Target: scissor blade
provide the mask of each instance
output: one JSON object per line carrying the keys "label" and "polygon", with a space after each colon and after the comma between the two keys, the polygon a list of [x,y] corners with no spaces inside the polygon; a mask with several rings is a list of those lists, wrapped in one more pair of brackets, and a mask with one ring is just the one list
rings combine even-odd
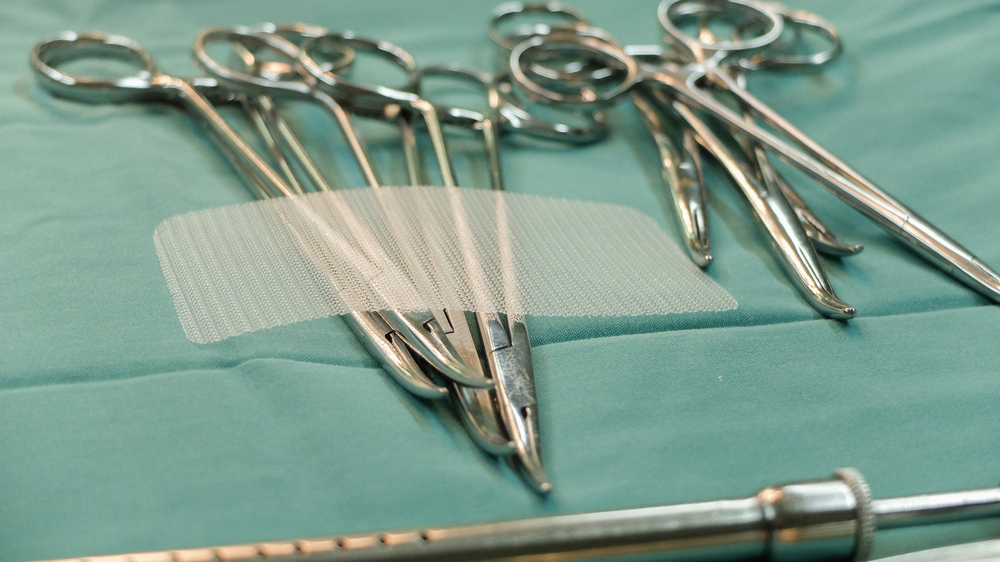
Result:
{"label": "scissor blade", "polygon": [[552,487],[543,467],[536,394],[528,335],[524,322],[517,319],[509,319],[509,332],[500,314],[476,313],[477,319],[489,361],[490,369],[496,382],[496,393],[501,415],[529,483],[540,493],[549,493]]}
{"label": "scissor blade", "polygon": [[352,312],[344,316],[345,321],[355,335],[386,372],[396,380],[404,389],[417,396],[430,399],[444,398],[448,393],[447,389],[438,385],[427,376],[412,357],[400,334],[387,325],[377,313],[369,312]]}
{"label": "scissor blade", "polygon": [[[495,386],[491,389],[474,389],[451,381],[449,385],[461,419],[471,437],[484,451],[497,456],[509,456],[515,452],[515,447],[509,438],[500,416]],[[449,311],[447,316],[453,331],[447,336],[464,362],[480,374],[484,375],[483,366],[464,312]]]}
{"label": "scissor blade", "polygon": [[441,326],[433,313],[428,311],[412,313],[406,313],[394,310],[383,310],[379,313],[389,326],[400,332],[417,353],[449,379],[464,385],[476,388],[491,388],[493,381],[472,369],[461,358],[445,334],[445,329]]}

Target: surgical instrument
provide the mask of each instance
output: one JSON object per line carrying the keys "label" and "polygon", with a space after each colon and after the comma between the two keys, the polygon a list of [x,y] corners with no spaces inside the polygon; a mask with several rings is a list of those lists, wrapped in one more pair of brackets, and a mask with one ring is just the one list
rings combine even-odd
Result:
{"label": "surgical instrument", "polygon": [[[230,29],[210,29],[202,32],[196,39],[193,47],[196,61],[207,73],[235,91],[247,91],[279,97],[289,97],[316,101],[336,118],[369,187],[377,187],[381,183],[349,115],[334,98],[316,87],[316,82],[311,75],[300,70],[299,61],[305,56],[296,45],[274,33],[266,32],[266,27],[259,30],[241,27]],[[385,310],[378,312],[379,318],[372,317],[372,326],[361,326],[365,334],[382,332],[384,324],[401,335],[425,359],[445,376],[468,386],[483,388],[493,384],[466,363],[447,336],[450,331],[439,323],[440,316],[429,312],[406,312]],[[228,68],[215,60],[205,50],[206,46],[218,42],[240,43],[249,50],[266,49],[283,57],[297,68],[299,79],[277,81]],[[428,396],[441,397],[446,391],[425,378],[408,371],[412,376],[406,377],[409,387]],[[314,36],[330,36],[323,28],[315,28],[303,33],[306,43]],[[372,348],[383,346],[378,337],[366,337],[363,341]],[[318,72],[324,72],[323,66],[312,61]],[[359,46],[368,45],[357,40]]]}
{"label": "surgical instrument", "polygon": [[[663,120],[655,108],[654,92],[638,91],[632,100],[655,145],[662,164],[662,175],[674,201],[674,206],[689,255],[698,266],[705,267],[711,263],[709,224],[705,190],[695,135],[689,126],[679,123],[674,124],[681,132],[678,150],[665,129]],[[489,35],[508,56],[517,43],[532,36],[549,34],[556,30],[589,34],[613,42],[612,38],[590,27],[582,14],[568,6],[554,2],[531,4],[513,2],[496,7],[492,15],[489,26]],[[746,58],[738,62],[747,68],[798,68],[822,64],[831,60],[840,52],[840,42],[835,30],[828,22],[806,12],[788,10],[776,5],[770,6],[775,10],[779,10],[786,23],[798,32],[801,26],[809,26],[830,40],[831,48],[822,52],[791,56],[783,52],[768,52],[756,55],[752,63]],[[779,177],[784,194],[819,251],[838,256],[857,252],[861,246],[847,246],[839,242],[811,211],[800,197]],[[611,78],[612,72],[606,67],[582,64],[578,61],[568,63],[556,73],[537,63],[529,65],[531,72],[549,79],[599,81]],[[624,46],[625,52],[639,60],[654,64],[675,53],[658,46]],[[523,15],[545,15],[563,20],[559,25],[525,24],[515,28],[513,35],[501,32],[501,25]],[[698,8],[712,14],[719,14],[706,5]],[[781,47],[787,49],[793,46],[782,43]]]}
{"label": "surgical instrument", "polygon": [[[344,317],[348,326],[387,372],[405,389],[417,396],[432,399],[444,398],[448,391],[426,375],[410,354],[408,343],[398,331],[388,326],[382,316],[376,311],[354,311]],[[256,122],[260,133],[290,185],[300,185],[292,165],[287,160],[285,151],[305,174],[316,191],[331,191],[332,189],[307,152],[281,117],[270,96],[259,93],[243,97],[256,103],[247,105],[251,117]],[[320,94],[315,97],[338,122],[360,168],[366,177],[375,177],[366,149],[349,115],[333,100]],[[304,24],[295,24],[288,26],[275,26],[266,23],[261,30],[282,35],[308,36],[326,33],[325,29]],[[245,69],[250,75],[264,76],[255,56],[240,43],[234,43],[234,50],[243,60]],[[294,70],[290,65],[282,64],[281,72],[270,72],[272,80],[292,80]],[[351,57],[345,56],[340,59],[340,67],[347,66]]]}
{"label": "surgical instrument", "polygon": [[[388,117],[397,117],[400,124],[408,170],[412,179],[416,170],[415,162],[419,157],[411,130],[409,114],[415,112],[420,114],[427,128],[444,186],[455,187],[454,171],[435,108],[415,94],[419,86],[419,74],[412,56],[404,50],[390,43],[365,39],[350,33],[340,34],[327,33],[321,36],[307,39],[303,44],[298,57],[299,65],[315,79],[317,87],[334,96],[346,96],[357,110],[373,109]],[[309,54],[322,54],[331,49],[338,49],[344,46],[380,56],[404,70],[407,76],[407,83],[399,89],[383,86],[368,86],[354,83],[321,67]],[[430,336],[450,339],[462,361],[480,381],[486,380],[472,336],[463,312],[442,310],[418,318],[429,326],[436,319],[445,328],[442,334],[436,334],[432,331],[407,334],[415,338]],[[411,312],[402,319],[390,314],[384,316],[391,325],[404,328],[408,325],[401,321],[416,318]],[[469,279],[475,281],[476,272],[474,266]],[[466,260],[471,267],[475,261]],[[468,385],[483,388],[482,384]]]}
{"label": "surgical instrument", "polygon": [[[544,494],[552,490],[542,462],[538,412],[530,348],[526,326],[523,318],[507,317],[491,311],[476,311],[474,315],[482,340],[490,375],[495,384],[493,391],[476,391],[453,386],[453,392],[464,422],[479,444],[486,450],[505,455],[516,455],[522,473],[535,490]],[[452,108],[435,112],[453,117],[458,114],[472,117],[473,127],[482,131],[489,165],[491,188],[503,191],[498,148],[499,110],[500,98],[491,76],[439,68],[421,72],[422,78],[430,74],[456,76],[486,84],[491,107],[488,115]],[[516,279],[506,274],[510,268],[504,268],[501,281],[508,295],[516,294]],[[509,244],[500,244],[505,264],[511,261]],[[404,135],[404,143],[410,144],[409,151],[416,154],[415,137]],[[510,235],[501,216],[497,220],[501,237]],[[472,280],[479,279],[481,272],[471,271]],[[411,175],[411,182],[420,183],[420,178]],[[503,422],[502,427],[495,425],[498,418]],[[444,152],[447,157],[451,168],[450,154]],[[474,343],[470,339],[469,346],[474,349]]]}
{"label": "surgical instrument", "polygon": [[[443,398],[448,391],[426,375],[410,354],[409,349],[400,333],[389,327],[376,311],[354,311],[344,316],[345,322],[381,365],[405,389],[417,396],[432,399]],[[242,96],[245,101],[245,107],[289,184],[296,187],[300,194],[305,192],[285,154],[286,150],[295,162],[309,177],[312,185],[316,191],[328,191],[332,190],[304,148],[281,117],[271,98],[265,95]],[[260,75],[261,68],[254,55],[237,43],[233,48],[243,61],[247,71]],[[348,115],[333,108],[335,116],[342,116],[342,124],[352,147],[362,146]],[[307,33],[313,30],[308,26],[297,24],[283,29],[275,27],[272,31],[290,33]],[[271,72],[275,79],[287,78],[290,69],[286,65],[283,73]],[[361,150],[361,155],[366,156],[366,152]]]}
{"label": "surgical instrument", "polygon": [[[340,35],[329,34],[304,43],[299,62],[334,94],[360,98],[372,97],[372,105],[388,117],[395,117],[400,129],[408,175],[412,185],[426,184],[420,176],[420,156],[413,127],[412,114],[416,112],[421,114],[429,134],[444,187],[457,187],[453,167],[436,109],[417,94],[421,78],[412,57],[402,49],[391,44],[362,39],[353,35]],[[320,69],[309,56],[310,49],[322,52],[330,46],[343,45],[386,57],[406,72],[409,80],[401,90],[383,86],[371,87],[352,83],[340,76],[327,72],[319,74]],[[495,423],[496,414],[488,397],[457,384],[451,384],[452,393],[459,408],[462,419],[474,440],[485,450],[493,454],[506,455],[513,453],[512,444]],[[452,328],[448,334],[463,361],[482,376],[489,377],[484,369],[464,311],[440,311]],[[481,283],[483,274],[468,244],[461,244],[471,284]],[[539,470],[528,472],[533,477],[528,479],[538,491],[546,494],[552,487]],[[479,312],[475,314],[482,324],[487,313]],[[463,223],[462,217],[458,214],[453,216],[459,226]],[[353,104],[365,108],[368,104],[364,101]],[[530,351],[525,357],[530,371]],[[460,236],[464,229],[458,228]],[[496,382],[497,376],[490,379]]]}
{"label": "surgical instrument", "polygon": [[1000,539],[967,543],[915,552],[879,559],[874,562],[988,562],[1000,560]]}
{"label": "surgical instrument", "polygon": [[[527,328],[523,318],[479,312],[476,316],[495,386],[491,391],[467,391],[460,401],[470,424],[489,417],[495,403],[514,449],[529,480],[542,493],[552,489],[545,474],[542,459],[538,408]],[[495,77],[489,73],[448,65],[422,69],[423,76],[444,76],[469,81],[485,89],[489,107],[485,114],[470,110],[451,107],[439,110],[445,121],[481,131],[488,164],[491,189],[505,191],[499,151],[499,132],[505,128],[516,130],[522,123],[533,123],[524,131],[547,138],[559,135],[576,142],[594,137],[587,129],[603,132],[602,121],[595,119],[582,129],[559,123],[549,123],[530,116],[512,100],[513,93],[508,89],[505,95],[500,94],[500,84],[508,84],[506,76]],[[509,294],[516,294],[516,279],[509,277],[502,280]],[[514,116],[520,120],[511,124],[507,115]],[[501,252],[510,253],[510,249],[501,244]],[[501,216],[498,220],[498,227],[504,224]]]}
{"label": "surgical instrument", "polygon": [[[700,267],[707,267],[712,261],[710,245],[707,203],[700,158],[693,134],[688,127],[683,128],[682,153],[666,133],[660,117],[646,94],[637,94],[632,100],[653,141],[660,159],[663,179],[670,192],[689,256]],[[531,4],[512,2],[499,6],[493,11],[488,28],[489,35],[507,58],[519,42],[531,37],[548,35],[557,30],[585,33],[590,29],[583,15],[570,7],[554,2]],[[532,64],[532,72],[557,81],[560,77],[575,79],[575,75],[590,71],[589,80],[598,81],[611,76],[607,68],[595,70],[591,66],[570,62],[554,74],[542,64]],[[504,22],[527,14],[540,14],[558,17],[566,21],[558,26],[524,24],[516,28],[513,34],[504,34],[500,29]]]}
{"label": "surgical instrument", "polygon": [[[722,163],[746,198],[757,222],[781,258],[780,262],[808,302],[824,316],[840,319],[853,318],[854,309],[836,297],[819,260],[797,215],[780,190],[766,188],[753,170],[732,154],[704,122],[685,105],[665,97],[662,91],[644,87],[638,89],[632,98],[660,153],[666,182],[670,186],[679,220],[683,227],[689,253],[695,263],[703,267],[710,263],[706,196],[696,150],[693,146],[695,140]],[[655,105],[678,117],[673,121],[680,121],[685,152],[684,161],[663,130]],[[603,31],[581,25],[554,29],[546,37],[553,41],[563,37],[587,37],[610,44],[616,44]]]}
{"label": "surgical instrument", "polygon": [[[291,192],[281,179],[239,135],[233,131],[202,93],[217,94],[221,91],[215,81],[186,80],[166,75],[157,67],[150,54],[137,42],[123,36],[66,32],[42,41],[33,48],[30,58],[33,70],[43,85],[56,95],[90,103],[115,103],[133,101],[178,101],[199,121],[220,144],[220,148],[237,169],[252,169],[269,188],[277,192]],[[71,75],[57,70],[51,66],[94,55],[132,60],[140,64],[140,70],[133,76],[111,79],[95,79]]]}
{"label": "surgical instrument", "polygon": [[[474,315],[481,336],[490,375],[495,384],[493,389],[478,391],[451,384],[455,400],[467,429],[483,449],[499,455],[515,455],[525,478],[537,492],[544,494],[553,490],[542,463],[538,414],[529,339],[523,318],[508,317],[491,311],[476,311]],[[482,133],[487,150],[492,189],[504,190],[500,171],[497,134],[499,126],[499,94],[493,86],[491,77],[471,76],[479,82],[486,81],[492,106],[488,116],[472,115]],[[417,148],[412,131],[403,130],[403,140],[408,154],[417,154]],[[467,253],[465,260],[470,266],[470,278],[474,283],[484,274],[475,265],[475,257]],[[512,294],[516,291],[515,280],[504,271],[502,281],[506,292]],[[414,185],[423,183],[415,173],[417,166],[409,163],[410,180]],[[437,73],[468,78],[469,75],[438,68]],[[463,312],[457,327],[464,334],[468,324]],[[501,244],[500,250],[510,263],[510,245]],[[448,169],[452,167],[450,154],[445,150],[437,155],[448,159]],[[502,236],[509,233],[502,228],[502,217],[497,217]],[[443,176],[446,188],[458,186],[453,177],[451,186]],[[476,345],[470,338],[467,348],[474,350]],[[423,70],[420,78],[436,72]],[[455,111],[450,108],[444,114],[453,115]],[[497,425],[497,419],[502,420],[502,427]]]}
{"label": "surgical instrument", "polygon": [[[487,359],[498,384],[507,379],[511,393],[499,389],[497,402],[503,406],[502,414],[510,431],[504,431],[497,425],[498,415],[491,393],[486,390],[477,390],[453,381],[448,385],[459,407],[461,416],[474,440],[486,451],[496,455],[508,455],[517,452],[529,481],[540,492],[548,492],[552,487],[544,473],[540,459],[537,414],[531,377],[530,349],[524,322],[510,321],[510,334],[498,335],[506,328],[498,314],[476,313],[486,347]],[[443,312],[452,329],[447,336],[465,365],[485,376],[464,312]],[[352,37],[343,43],[352,48],[391,54],[391,59],[409,72],[411,60],[401,49]],[[419,153],[412,130],[402,129],[404,149],[407,155],[408,169],[413,184],[426,184],[413,171],[417,168],[412,162]],[[203,43],[196,41],[196,54],[209,65],[203,46],[225,36],[218,32],[214,35],[207,33]],[[452,167],[446,150],[437,154],[442,164],[442,175],[446,182],[456,183],[444,172]],[[359,105],[369,112],[378,105],[364,100]],[[359,103],[351,103],[353,98],[341,94],[352,109]],[[241,86],[230,78],[228,82],[236,89]],[[392,118],[391,111],[383,110],[382,116]],[[514,434],[518,437],[513,444],[507,434]],[[517,380],[511,381],[512,371],[516,371]],[[466,261],[471,265],[476,261],[470,256]],[[372,167],[370,177],[378,178]],[[210,70],[221,77],[222,71]],[[382,86],[380,92],[392,91]],[[510,354],[515,354],[516,361],[511,361]],[[517,402],[511,407],[511,398]]]}
{"label": "surgical instrument", "polygon": [[[1000,277],[961,246],[826,151],[738,85],[717,63],[734,51],[750,51],[763,48],[780,36],[783,26],[780,16],[746,3],[729,0],[726,4],[742,10],[760,14],[770,21],[766,33],[743,42],[726,41],[709,44],[687,37],[674,24],[671,18],[677,9],[678,2],[668,1],[661,4],[658,14],[674,45],[691,53],[699,50],[708,64],[665,64],[654,68],[644,67],[617,46],[589,37],[534,38],[523,42],[511,53],[511,65],[514,79],[530,96],[540,101],[598,106],[609,105],[628,95],[640,84],[667,91],[725,124],[743,131],[897,236],[951,275],[993,300],[1000,300]],[[524,64],[540,51],[583,52],[586,56],[603,58],[606,66],[618,69],[623,78],[608,88],[600,91],[584,88],[573,94],[560,93],[540,84],[525,73]],[[788,138],[790,142],[744,120],[736,113],[717,100],[711,92],[701,86],[705,82],[732,94],[743,106]]]}
{"label": "surgical instrument", "polygon": [[[813,177],[822,185],[904,241],[908,242],[931,261],[972,288],[994,300],[999,298],[1000,278],[973,255],[825,150],[749,93],[717,63],[727,57],[733,45],[739,45],[741,41],[708,43],[687,36],[675,25],[674,16],[685,13],[684,0],[663,0],[658,9],[658,16],[670,43],[682,52],[693,54],[706,71],[705,76],[736,97],[744,111],[753,113],[790,139],[821,165],[819,169],[809,165],[798,151],[789,152],[759,136],[756,140],[776,151],[779,156]],[[772,66],[801,67],[824,63],[840,53],[840,44],[833,27],[814,15],[789,10],[777,3],[764,2],[759,8],[779,25],[773,26],[779,30],[787,23],[812,28],[827,36],[833,42],[830,50],[809,56],[753,56],[742,66],[750,68],[771,62]],[[754,43],[777,45],[778,40],[766,41],[771,34],[780,39],[780,31],[776,35],[772,30],[745,44]],[[728,1],[715,4],[740,8],[743,3]],[[717,115],[734,127],[727,116]],[[840,189],[843,183],[845,179],[849,190]],[[751,123],[751,127],[760,132],[765,132]]]}
{"label": "surgical instrument", "polygon": [[[276,562],[316,561],[449,562],[488,560],[546,561],[658,553],[670,560],[709,557],[713,560],[867,560],[877,531],[1000,516],[1000,488],[986,488],[873,500],[868,484],[857,469],[838,469],[832,477],[767,487],[748,497],[660,506],[543,517],[449,527],[433,527],[226,546],[159,553],[144,553],[136,559],[174,560],[240,557],[259,557]],[[111,562],[111,558],[89,557],[89,562]]]}
{"label": "surgical instrument", "polygon": [[[260,198],[265,198],[281,194],[288,196],[295,193],[269,165],[232,130],[199,91],[204,91],[228,100],[232,97],[227,90],[224,96],[216,81],[211,79],[182,80],[164,75],[156,66],[148,52],[136,42],[127,38],[113,35],[65,33],[42,41],[32,51],[31,59],[34,71],[41,79],[44,86],[61,96],[93,103],[158,100],[167,101],[180,100],[209,131],[233,166],[248,182]],[[95,55],[102,55],[135,60],[141,65],[141,70],[134,76],[108,80],[73,76],[57,70],[52,66],[72,60]],[[397,369],[390,363],[390,374],[398,374],[404,369],[420,371],[415,364],[396,363]],[[429,385],[419,389],[429,396],[436,392]]]}
{"label": "surgical instrument", "polygon": [[[666,96],[662,90],[654,90],[649,93],[665,107],[671,107],[696,133],[696,138],[726,169],[745,195],[759,224],[763,227],[782,258],[782,263],[793,278],[798,280],[798,285],[811,304],[827,317],[845,319],[852,318],[856,310],[836,297],[820,261],[815,247],[810,242],[800,212],[791,205],[785,193],[791,190],[770,163],[762,149],[754,144],[748,135],[738,130],[733,131],[736,141],[750,157],[745,162],[733,154],[715,134],[689,107]],[[704,39],[711,36],[711,32],[703,24],[700,37]],[[699,58],[705,54],[699,50],[691,50]],[[748,123],[753,124],[752,116],[744,112]],[[785,189],[779,188],[781,182]]]}
{"label": "surgical instrument", "polygon": [[[836,59],[842,51],[842,43],[836,30],[831,23],[814,14],[800,10],[791,10],[776,2],[768,2],[765,7],[781,16],[785,27],[795,30],[795,42],[788,43],[778,40],[767,49],[748,58],[741,58],[727,64],[728,70],[741,88],[746,91],[746,71],[759,69],[798,70],[811,70],[823,66]],[[759,180],[764,182],[768,190],[779,190],[797,215],[806,233],[818,252],[834,257],[854,255],[862,250],[862,245],[848,245],[839,240],[829,227],[823,223],[774,167],[764,149],[755,143],[744,133],[734,129],[734,138],[745,153]],[[687,15],[697,15],[700,23],[699,38],[710,43],[717,40],[708,25],[711,19],[725,11],[702,6]],[[823,37],[829,44],[828,48],[801,54],[796,52],[805,28]],[[735,40],[756,22],[749,21],[737,27]],[[743,110],[744,118],[751,124],[755,123],[753,115]]]}

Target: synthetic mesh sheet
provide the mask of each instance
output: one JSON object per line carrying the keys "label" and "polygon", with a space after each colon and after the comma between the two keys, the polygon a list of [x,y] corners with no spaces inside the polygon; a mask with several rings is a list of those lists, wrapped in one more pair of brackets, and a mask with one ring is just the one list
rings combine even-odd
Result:
{"label": "synthetic mesh sheet", "polygon": [[185,334],[195,343],[208,343],[255,330],[349,312],[394,309],[406,312],[444,309],[546,316],[627,316],[734,309],[737,301],[694,266],[651,218],[629,207],[486,190],[418,186],[353,189],[262,201],[178,215],[158,225],[153,240]]}

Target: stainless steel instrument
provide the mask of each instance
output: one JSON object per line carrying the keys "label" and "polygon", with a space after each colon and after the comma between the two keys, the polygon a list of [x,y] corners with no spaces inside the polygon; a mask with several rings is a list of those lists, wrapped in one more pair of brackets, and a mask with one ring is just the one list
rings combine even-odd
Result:
{"label": "stainless steel instrument", "polygon": [[1000,487],[873,500],[866,481],[856,469],[837,470],[830,478],[767,487],[747,497],[662,506],[525,519],[451,527],[436,527],[195,549],[97,557],[59,562],[203,562],[264,557],[270,562],[325,562],[360,561],[407,562],[465,562],[498,559],[521,562],[613,557],[641,553],[663,553],[657,560],[691,559],[732,560],[866,560],[877,530],[1000,516]]}

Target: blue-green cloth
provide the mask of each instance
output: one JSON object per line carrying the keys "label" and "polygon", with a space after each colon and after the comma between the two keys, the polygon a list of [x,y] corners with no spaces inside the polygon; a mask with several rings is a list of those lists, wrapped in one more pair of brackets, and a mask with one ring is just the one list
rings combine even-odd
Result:
{"label": "blue-green cloth", "polygon": [[[152,233],[158,223],[178,213],[247,201],[251,195],[194,120],[176,107],[152,104],[92,106],[54,98],[36,84],[26,61],[34,43],[63,30],[115,32],[141,41],[168,74],[194,75],[189,45],[206,26],[305,21],[394,42],[411,52],[421,65],[454,62],[489,68],[495,53],[484,31],[492,1],[333,2],[64,0],[5,2],[0,8],[0,164],[0,561],[13,561],[214,545],[638,506],[744,495],[771,483],[825,476],[846,465],[866,474],[876,497],[991,486],[1000,482],[1000,309],[914,254],[844,204],[795,173],[789,176],[810,204],[845,240],[866,245],[861,255],[825,263],[839,297],[858,308],[858,318],[846,323],[822,319],[800,298],[770,252],[739,195],[717,165],[707,166],[714,263],[707,271],[741,303],[737,311],[634,318],[529,318],[546,459],[555,490],[545,501],[533,494],[506,465],[478,452],[447,408],[414,400],[393,384],[337,318],[304,322],[200,346],[185,340],[154,251]],[[822,14],[838,26],[845,44],[844,57],[820,72],[753,75],[749,88],[793,123],[995,267],[1000,265],[1000,103],[995,43],[1000,10],[991,0],[845,2],[800,1],[794,5]],[[510,191],[625,204],[648,213],[678,238],[653,147],[633,110],[625,104],[610,111],[611,136],[584,149],[507,137],[503,148],[504,170]],[[316,107],[295,104],[289,118],[337,185],[362,185],[332,121]],[[577,6],[625,44],[659,41],[654,1],[589,2]],[[982,522],[879,534],[877,556],[1000,536],[1000,522]],[[364,131],[386,183],[406,183],[402,155],[392,127],[365,122]],[[451,139],[461,184],[488,186],[477,138],[459,131]]]}

